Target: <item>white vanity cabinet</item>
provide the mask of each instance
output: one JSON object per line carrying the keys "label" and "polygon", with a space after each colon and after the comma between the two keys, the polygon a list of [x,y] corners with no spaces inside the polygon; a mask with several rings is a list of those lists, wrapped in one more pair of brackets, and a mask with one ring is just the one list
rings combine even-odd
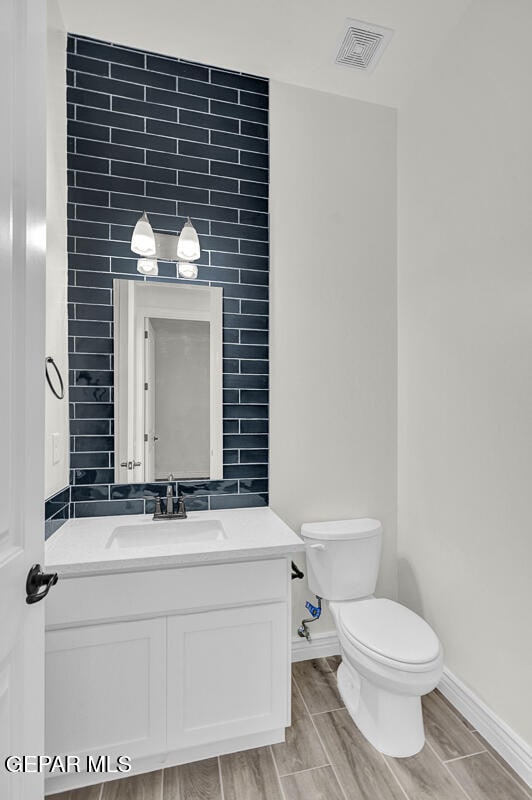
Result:
{"label": "white vanity cabinet", "polygon": [[[135,771],[144,771],[284,740],[284,728],[290,724],[289,692],[290,680],[289,625],[290,613],[290,557],[285,556],[245,562],[194,565],[161,569],[63,577],[47,599],[46,668],[46,752],[52,754],[93,755],[131,755]],[[117,776],[112,775],[65,774],[48,778],[46,792],[56,792]]]}
{"label": "white vanity cabinet", "polygon": [[167,618],[167,742],[173,748],[180,748],[272,730],[287,724],[287,675],[286,606],[283,602],[212,611],[188,615],[177,615]]}
{"label": "white vanity cabinet", "polygon": [[136,757],[165,750],[165,618],[92,625],[47,631],[46,638],[46,750],[49,754],[95,755],[105,754],[113,758],[124,754]]}

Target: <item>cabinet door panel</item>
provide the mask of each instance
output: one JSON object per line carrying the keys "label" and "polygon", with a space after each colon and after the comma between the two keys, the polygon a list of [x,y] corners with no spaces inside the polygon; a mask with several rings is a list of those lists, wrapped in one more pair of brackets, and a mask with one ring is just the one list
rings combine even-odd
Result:
{"label": "cabinet door panel", "polygon": [[159,752],[164,749],[165,722],[164,705],[165,677],[165,619],[150,620],[90,626],[73,629],[49,631],[46,637],[46,753],[129,755],[134,756]]}
{"label": "cabinet door panel", "polygon": [[208,612],[168,618],[167,665],[168,686],[167,719],[168,743],[170,747],[189,746],[279,728],[288,724],[288,674],[289,668],[286,603]]}

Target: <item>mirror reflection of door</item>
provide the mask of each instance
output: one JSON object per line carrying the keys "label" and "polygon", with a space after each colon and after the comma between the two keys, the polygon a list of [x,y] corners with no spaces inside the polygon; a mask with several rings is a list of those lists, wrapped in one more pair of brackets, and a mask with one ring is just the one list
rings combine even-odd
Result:
{"label": "mirror reflection of door", "polygon": [[222,288],[114,280],[115,389],[115,481],[125,483],[194,479],[220,479],[222,472]]}
{"label": "mirror reflection of door", "polygon": [[144,409],[145,428],[144,441],[144,453],[145,481],[155,481],[155,466],[156,444],[158,440],[155,421],[156,391],[155,384],[156,378],[155,351],[155,331],[150,318],[145,318],[144,363],[144,381],[145,391],[144,398],[145,402]]}
{"label": "mirror reflection of door", "polygon": [[164,481],[169,479],[208,478],[210,473],[210,323],[204,320],[147,319],[145,346],[146,382],[148,388],[145,392],[146,446],[146,480]]}

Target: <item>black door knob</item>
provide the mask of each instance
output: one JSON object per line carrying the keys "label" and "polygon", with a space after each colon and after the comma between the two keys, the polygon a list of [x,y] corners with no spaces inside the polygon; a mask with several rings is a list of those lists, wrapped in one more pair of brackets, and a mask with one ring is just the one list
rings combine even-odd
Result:
{"label": "black door knob", "polygon": [[33,604],[43,599],[49,592],[50,588],[56,584],[58,580],[58,573],[46,573],[42,572],[40,564],[35,564],[30,569],[27,577],[26,586],[26,604]]}

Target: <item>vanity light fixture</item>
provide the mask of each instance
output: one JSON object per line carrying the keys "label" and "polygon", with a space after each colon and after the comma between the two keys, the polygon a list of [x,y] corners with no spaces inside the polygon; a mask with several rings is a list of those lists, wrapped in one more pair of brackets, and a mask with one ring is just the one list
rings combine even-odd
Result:
{"label": "vanity light fixture", "polygon": [[201,251],[198,235],[189,217],[184,225],[180,235],[175,235],[163,233],[154,233],[145,211],[135,225],[131,241],[131,250],[141,256],[137,262],[137,269],[139,273],[148,276],[158,276],[158,269],[157,258],[167,261],[177,262],[177,277],[192,280],[198,278],[198,267],[190,262],[200,259]]}
{"label": "vanity light fixture", "polygon": [[198,269],[197,265],[190,262],[184,261],[179,261],[177,271],[178,277],[186,279],[196,279],[198,276]]}
{"label": "vanity light fixture", "polygon": [[142,274],[148,276],[158,276],[158,261],[154,258],[141,258],[137,260],[137,271]]}
{"label": "vanity light fixture", "polygon": [[146,257],[155,256],[156,250],[155,236],[145,211],[137,222],[134,229],[131,241],[131,250],[141,256]]}
{"label": "vanity light fixture", "polygon": [[177,258],[181,261],[192,261],[197,260],[200,256],[200,246],[197,233],[191,221],[189,216],[179,236],[177,243]]}

